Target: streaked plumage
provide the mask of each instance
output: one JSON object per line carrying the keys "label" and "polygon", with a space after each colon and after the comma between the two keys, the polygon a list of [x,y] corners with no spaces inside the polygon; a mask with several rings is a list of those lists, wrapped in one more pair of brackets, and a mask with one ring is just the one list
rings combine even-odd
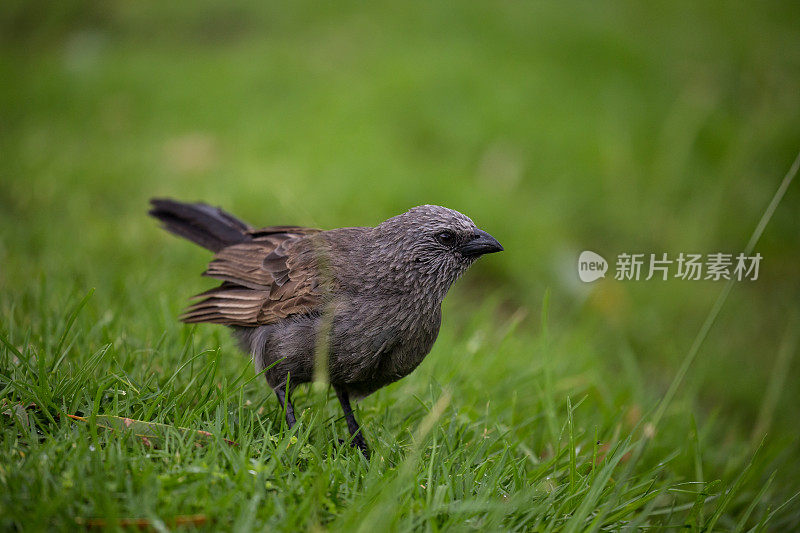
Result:
{"label": "streaked plumage", "polygon": [[375,227],[343,228],[325,231],[294,226],[277,226],[255,229],[219,209],[203,204],[186,204],[170,200],[153,199],[151,214],[160,220],[166,229],[216,252],[204,275],[223,281],[221,285],[198,295],[180,319],[190,323],[207,322],[231,326],[243,349],[252,354],[257,371],[270,367],[264,374],[285,408],[290,427],[294,422],[293,408],[288,398],[293,386],[313,380],[316,347],[327,347],[329,379],[341,401],[355,445],[367,453],[366,444],[350,409],[349,396],[361,398],[413,371],[430,350],[438,334],[441,318],[441,303],[450,286],[480,255],[503,250],[494,238],[477,228],[467,216],[440,206],[418,206]]}

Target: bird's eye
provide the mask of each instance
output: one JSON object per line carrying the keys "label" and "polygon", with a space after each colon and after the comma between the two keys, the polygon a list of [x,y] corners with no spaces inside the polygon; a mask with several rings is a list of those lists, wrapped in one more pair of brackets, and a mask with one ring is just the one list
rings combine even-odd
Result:
{"label": "bird's eye", "polygon": [[443,231],[436,234],[436,239],[440,244],[448,246],[452,244],[455,240],[455,236],[453,232],[449,231]]}

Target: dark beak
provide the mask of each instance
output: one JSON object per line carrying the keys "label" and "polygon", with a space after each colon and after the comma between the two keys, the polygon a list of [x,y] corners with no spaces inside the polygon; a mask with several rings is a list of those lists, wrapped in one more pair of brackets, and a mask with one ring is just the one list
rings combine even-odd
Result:
{"label": "dark beak", "polygon": [[460,247],[460,252],[465,256],[478,256],[489,253],[499,252],[504,250],[501,244],[492,236],[483,230],[477,229],[472,239]]}

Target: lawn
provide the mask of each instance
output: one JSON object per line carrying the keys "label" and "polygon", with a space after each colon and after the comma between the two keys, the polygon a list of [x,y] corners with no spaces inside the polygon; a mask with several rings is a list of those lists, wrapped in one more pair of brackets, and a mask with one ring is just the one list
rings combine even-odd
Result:
{"label": "lawn", "polygon": [[[483,530],[584,531],[596,530],[788,531],[800,528],[800,443],[796,410],[800,402],[800,276],[800,182],[789,185],[752,250],[764,256],[757,281],[615,280],[613,269],[593,284],[577,280],[577,255],[591,249],[612,262],[621,253],[738,253],[744,251],[800,148],[800,7],[794,2],[699,5],[693,2],[605,3],[296,3],[289,7],[258,3],[50,2],[14,0],[0,7],[0,305],[0,530],[29,531],[145,525],[159,531],[191,526],[213,530]],[[256,225],[295,224],[325,228],[376,224],[417,204],[436,203],[465,212],[503,244],[506,252],[483,257],[445,299],[442,330],[432,352],[413,374],[358,403],[357,416],[374,451],[370,460],[337,441],[348,436],[334,392],[322,383],[299,389],[294,398],[300,422],[289,432],[274,396],[220,325],[183,326],[177,319],[189,296],[214,285],[200,275],[211,254],[162,232],[146,212],[150,196],[208,201]]]}

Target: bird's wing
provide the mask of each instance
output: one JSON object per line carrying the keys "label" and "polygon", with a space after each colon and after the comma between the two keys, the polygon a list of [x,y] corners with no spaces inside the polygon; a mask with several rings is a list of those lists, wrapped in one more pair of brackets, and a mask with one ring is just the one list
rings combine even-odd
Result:
{"label": "bird's wing", "polygon": [[220,286],[195,296],[201,299],[190,306],[181,317],[182,321],[189,323],[208,322],[228,325],[251,326],[266,325],[295,314],[305,314],[321,308],[324,291],[320,280],[317,248],[320,244],[319,239],[312,238],[321,230],[291,226],[277,226],[249,231],[252,240],[223,248],[217,253],[204,274],[223,281]]}

